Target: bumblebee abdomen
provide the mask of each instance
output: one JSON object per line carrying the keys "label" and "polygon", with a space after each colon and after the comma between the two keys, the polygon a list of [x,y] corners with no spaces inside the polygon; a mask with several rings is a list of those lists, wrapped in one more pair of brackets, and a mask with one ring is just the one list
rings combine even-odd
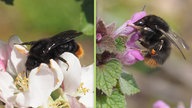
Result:
{"label": "bumblebee abdomen", "polygon": [[159,64],[158,63],[155,59],[151,58],[145,58],[144,61],[144,63],[148,66],[152,68],[154,68],[158,67]]}
{"label": "bumblebee abdomen", "polygon": [[78,49],[75,53],[75,55],[79,58],[80,58],[84,55],[84,51],[81,45],[79,43],[78,45]]}

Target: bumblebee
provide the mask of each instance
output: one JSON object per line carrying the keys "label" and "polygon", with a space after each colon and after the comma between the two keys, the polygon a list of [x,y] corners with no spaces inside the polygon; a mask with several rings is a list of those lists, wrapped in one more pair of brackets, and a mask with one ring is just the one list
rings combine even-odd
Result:
{"label": "bumblebee", "polygon": [[140,44],[148,50],[146,52],[145,50],[144,57],[145,57],[144,62],[151,67],[155,67],[159,65],[159,64],[161,65],[166,61],[169,56],[171,52],[171,44],[172,44],[177,47],[177,48],[180,52],[182,55],[184,59],[186,59],[180,47],[181,47],[188,50],[189,48],[185,41],[170,29],[169,25],[161,18],[155,15],[148,15],[135,22],[132,26],[137,29],[140,33],[141,37],[139,40]]}
{"label": "bumblebee", "polygon": [[29,51],[29,54],[27,60],[25,64],[27,72],[37,67],[42,63],[44,63],[49,64],[49,60],[52,59],[56,60],[60,60],[67,64],[69,68],[69,66],[66,60],[59,56],[65,52],[70,52],[77,56],[77,57],[81,57],[83,54],[83,50],[79,44],[75,42],[74,38],[78,37],[78,36],[82,35],[82,32],[78,32],[74,30],[68,30],[55,35],[52,37],[45,39],[43,39],[35,41],[21,43],[20,45],[30,45],[31,47]]}

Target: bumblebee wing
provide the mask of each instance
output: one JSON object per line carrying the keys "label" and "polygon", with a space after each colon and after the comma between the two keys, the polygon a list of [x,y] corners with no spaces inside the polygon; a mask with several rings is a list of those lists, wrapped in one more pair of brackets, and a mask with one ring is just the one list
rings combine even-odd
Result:
{"label": "bumblebee wing", "polygon": [[82,32],[78,32],[75,30],[67,30],[69,31],[65,31],[57,34],[50,39],[54,42],[58,42],[62,41],[62,43],[66,43],[75,38],[78,36],[82,35],[83,33]]}
{"label": "bumblebee wing", "polygon": [[79,36],[83,34],[82,32],[78,32],[74,30],[67,30],[69,31],[65,31],[55,35],[56,36],[51,37],[50,40],[49,45],[48,43],[47,47],[45,51],[48,51],[58,46],[59,45],[64,44],[74,39],[74,38]]}
{"label": "bumblebee wing", "polygon": [[185,60],[186,58],[178,44],[179,43],[183,48],[188,49],[189,47],[188,46],[184,41],[184,40],[177,35],[175,35],[177,34],[172,32],[172,31],[167,32],[163,31],[165,30],[159,29],[164,35],[164,36],[170,40],[174,45],[174,46],[178,48],[178,49],[182,55]]}
{"label": "bumblebee wing", "polygon": [[176,41],[185,49],[189,50],[189,47],[183,39],[174,32],[170,30],[169,33],[173,35],[172,38]]}

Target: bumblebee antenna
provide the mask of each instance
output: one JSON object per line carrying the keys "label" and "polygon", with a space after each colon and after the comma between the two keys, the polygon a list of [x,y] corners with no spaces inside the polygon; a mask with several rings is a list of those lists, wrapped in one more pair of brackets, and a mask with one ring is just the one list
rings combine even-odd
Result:
{"label": "bumblebee antenna", "polygon": [[146,7],[146,5],[144,5],[142,9],[142,11],[144,11]]}

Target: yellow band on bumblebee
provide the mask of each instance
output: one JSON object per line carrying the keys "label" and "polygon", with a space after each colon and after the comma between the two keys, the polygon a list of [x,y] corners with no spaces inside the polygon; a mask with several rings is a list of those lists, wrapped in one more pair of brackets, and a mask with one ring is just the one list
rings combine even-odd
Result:
{"label": "yellow band on bumblebee", "polygon": [[78,49],[76,53],[74,54],[79,58],[80,58],[84,55],[84,51],[81,44],[78,43],[79,48]]}

